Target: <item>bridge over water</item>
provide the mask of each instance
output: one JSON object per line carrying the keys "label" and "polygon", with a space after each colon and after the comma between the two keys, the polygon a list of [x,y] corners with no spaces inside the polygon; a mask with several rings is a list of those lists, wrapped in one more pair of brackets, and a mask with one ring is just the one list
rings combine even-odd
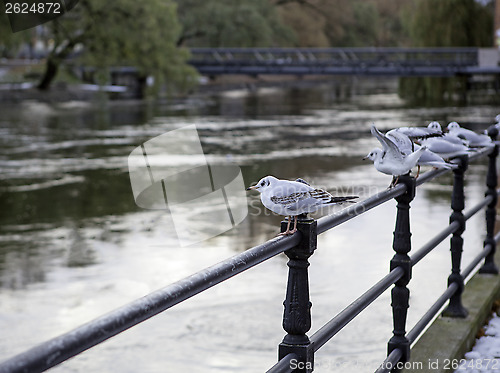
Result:
{"label": "bridge over water", "polygon": [[201,74],[212,76],[226,74],[259,75],[263,74],[282,75],[360,75],[383,76],[447,76],[489,74],[500,74],[499,59],[500,55],[499,50],[492,48],[350,48],[192,48],[190,62]]}

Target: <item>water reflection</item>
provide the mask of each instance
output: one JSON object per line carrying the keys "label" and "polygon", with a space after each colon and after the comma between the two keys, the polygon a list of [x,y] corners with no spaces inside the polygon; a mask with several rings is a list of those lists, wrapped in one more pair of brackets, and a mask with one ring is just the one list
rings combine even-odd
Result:
{"label": "water reflection", "polygon": [[[127,157],[134,148],[153,137],[187,124],[196,124],[207,159],[215,164],[231,160],[241,167],[246,186],[269,174],[288,179],[300,177],[332,192],[358,194],[362,199],[387,187],[391,177],[376,172],[372,164],[360,160],[378,142],[370,136],[369,126],[373,123],[382,130],[405,125],[422,125],[436,119],[444,124],[452,119],[477,130],[488,127],[498,110],[491,106],[432,108],[408,108],[395,95],[387,92],[354,97],[350,100],[338,100],[338,87],[225,93],[193,102],[155,106],[133,103],[99,106],[77,103],[49,105],[32,102],[1,108],[0,131],[0,327],[5,334],[0,344],[0,360],[76,326],[147,293],[276,235],[281,218],[263,209],[257,195],[248,195],[249,215],[238,228],[189,248],[180,248],[168,212],[141,210],[134,203],[127,167]],[[55,369],[62,371],[128,370],[139,365],[143,371],[263,371],[275,362],[277,345],[283,336],[281,317],[286,278],[286,260],[281,256],[199,296],[149,322]],[[311,259],[311,289],[314,331],[387,272],[394,221],[394,203],[389,203],[319,237],[319,250]],[[392,327],[388,294],[319,353],[316,361],[324,365],[357,360],[372,371],[383,358]],[[412,206],[413,247],[421,247],[436,229],[435,223],[448,224],[451,175],[422,186]],[[429,266],[416,269],[412,286],[412,308],[408,319],[411,325],[445,286],[449,270],[449,255],[446,243],[432,256]],[[472,164],[466,178],[467,207],[484,196],[485,161]],[[484,231],[482,216],[468,224],[464,262],[480,249]],[[188,154],[174,162],[192,162]],[[122,359],[124,350],[133,360]],[[185,220],[197,211],[186,211]],[[322,213],[337,212],[338,206]],[[165,347],[172,353],[165,359]]]}

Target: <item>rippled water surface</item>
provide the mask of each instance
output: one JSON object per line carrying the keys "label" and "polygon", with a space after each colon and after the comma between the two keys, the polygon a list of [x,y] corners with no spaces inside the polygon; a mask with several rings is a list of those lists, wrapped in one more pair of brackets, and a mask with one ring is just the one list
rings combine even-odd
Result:
{"label": "rippled water surface", "polygon": [[[363,199],[387,187],[391,177],[380,174],[362,157],[378,144],[368,129],[373,122],[382,131],[396,126],[425,125],[433,119],[445,124],[453,120],[478,131],[489,127],[499,108],[488,106],[431,108],[408,108],[395,94],[383,92],[355,96],[347,100],[337,101],[328,87],[303,89],[232,91],[177,105],[151,106],[139,103],[112,103],[97,105],[78,102],[50,105],[34,102],[0,108],[0,351],[0,361],[75,327],[157,289],[277,235],[281,218],[263,210],[257,195],[249,192],[247,200],[249,215],[239,226],[223,234],[189,247],[181,247],[167,212],[160,210],[146,210],[136,206],[130,184],[127,159],[131,151],[144,142],[173,129],[192,124],[196,125],[205,155],[211,163],[234,162],[240,166],[246,186],[269,174],[288,179],[300,177],[336,193],[357,194]],[[276,362],[277,346],[284,335],[281,324],[287,272],[286,257],[281,255],[175,307],[53,369],[60,372],[264,372]],[[310,285],[313,321],[311,334],[388,272],[396,206],[393,200],[318,237],[318,250],[310,259]],[[393,326],[388,291],[316,354],[316,372],[373,372],[383,359]],[[448,221],[450,210],[451,175],[446,175],[419,188],[411,210],[413,248],[419,248]],[[411,287],[411,306],[408,318],[409,330],[445,288],[450,264],[447,241],[415,267]],[[466,178],[466,207],[483,198],[486,161],[473,162]],[[465,237],[464,264],[480,251],[484,237],[483,214],[469,221]],[[191,163],[196,155],[185,154],[163,161],[179,165]],[[188,221],[201,211],[187,210],[181,219]],[[337,212],[343,207],[332,207],[321,214]]]}

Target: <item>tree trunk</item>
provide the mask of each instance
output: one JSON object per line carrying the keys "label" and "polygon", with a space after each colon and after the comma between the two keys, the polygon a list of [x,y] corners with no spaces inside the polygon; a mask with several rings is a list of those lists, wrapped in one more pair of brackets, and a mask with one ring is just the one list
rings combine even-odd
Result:
{"label": "tree trunk", "polygon": [[47,58],[46,68],[43,76],[37,87],[40,90],[47,90],[49,89],[51,84],[56,76],[59,69],[60,60],[58,58],[51,55]]}

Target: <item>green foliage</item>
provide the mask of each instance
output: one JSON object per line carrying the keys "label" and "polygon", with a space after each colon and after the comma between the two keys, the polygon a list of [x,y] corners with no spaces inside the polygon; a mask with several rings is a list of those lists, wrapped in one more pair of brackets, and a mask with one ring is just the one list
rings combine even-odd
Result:
{"label": "green foliage", "polygon": [[405,14],[408,8],[408,4],[414,3],[412,1],[390,0],[376,0],[375,2],[379,21],[377,29],[377,46],[401,47],[410,46],[410,34],[408,28],[406,27]]}
{"label": "green foliage", "polygon": [[145,2],[130,0],[103,1],[99,0],[81,0],[73,10],[61,17],[44,25],[46,38],[52,45],[48,56],[46,72],[39,85],[40,89],[47,89],[57,74],[62,63],[70,57],[77,58],[77,61],[87,67],[95,67],[104,71],[111,66],[136,66],[142,76],[153,76],[157,84],[167,82],[172,86],[183,89],[195,82],[196,73],[194,69],[187,65],[188,52],[175,46],[181,27],[177,19],[175,2],[168,0],[149,0]]}
{"label": "green foliage", "polygon": [[401,15],[405,8],[405,2],[397,0],[275,0],[285,23],[291,27],[297,35],[298,46],[317,47],[355,47],[378,46],[403,46],[407,44],[408,37],[402,21]]}
{"label": "green foliage", "polygon": [[[194,75],[194,70],[185,64],[188,57],[187,51],[176,48],[176,42],[181,28],[177,19],[175,5],[172,1],[164,0],[150,0],[143,2],[132,0],[107,1],[93,0],[80,0],[79,8],[78,18],[66,20],[68,32],[64,35],[72,35],[66,39],[79,38],[80,31],[84,29],[82,62],[86,65],[99,67],[120,66],[134,66],[138,68],[143,76],[152,75],[158,83],[171,82],[184,87]],[[66,41],[62,39],[60,45]]]}
{"label": "green foliage", "polygon": [[282,45],[290,45],[294,39],[293,32],[282,23],[274,6],[267,0],[176,0],[178,7],[178,14],[182,27],[182,32],[178,40],[178,44],[193,47],[262,47]]}
{"label": "green foliage", "polygon": [[[418,0],[409,4],[405,18],[410,21],[409,30],[414,46],[421,47],[490,47],[494,44],[492,38],[493,22],[493,13],[491,7],[482,5],[473,0]],[[467,78],[427,78],[406,78],[400,79],[399,90],[401,96],[410,100],[433,105],[439,105],[463,99],[467,84]]]}
{"label": "green foliage", "polygon": [[380,20],[377,8],[374,2],[357,1],[352,3],[353,18],[352,22],[349,26],[349,32],[345,34],[345,37],[340,40],[338,44],[345,46],[355,47],[364,46],[377,46],[377,31],[379,27]]}
{"label": "green foliage", "polygon": [[328,47],[330,43],[325,32],[326,26],[326,20],[321,11],[313,4],[309,4],[308,2],[294,1],[280,1],[278,8],[279,15],[283,22],[291,28],[296,36],[296,46],[301,47]]}
{"label": "green foliage", "polygon": [[491,10],[473,0],[418,0],[413,19],[410,27],[411,33],[415,46],[430,47],[465,47],[467,46],[488,47],[492,46],[492,36],[493,22]]}

